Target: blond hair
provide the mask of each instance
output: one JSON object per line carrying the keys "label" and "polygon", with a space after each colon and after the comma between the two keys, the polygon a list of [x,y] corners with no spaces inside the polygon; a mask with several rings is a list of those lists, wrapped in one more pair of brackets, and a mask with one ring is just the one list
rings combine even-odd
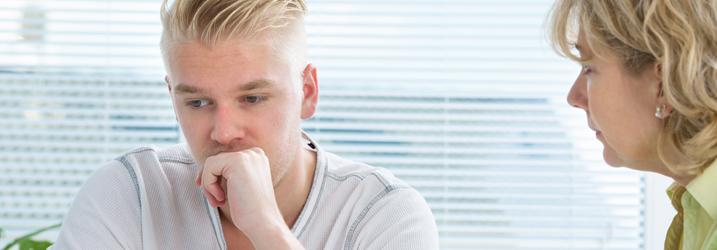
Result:
{"label": "blond hair", "polygon": [[[614,55],[622,61],[624,69],[629,73],[638,74],[657,62],[661,68],[661,90],[667,102],[675,109],[667,119],[658,138],[658,157],[676,173],[694,175],[699,174],[717,158],[717,0],[618,0],[558,0],[553,7],[550,23],[552,45],[558,53],[577,61],[586,60],[573,53],[572,47],[579,28],[585,36],[589,47],[594,51],[596,56]],[[667,147],[674,147],[687,158],[687,163],[676,164],[665,156]]]}
{"label": "blond hair", "polygon": [[[272,47],[278,47],[290,45],[295,42],[300,43],[299,46],[305,46],[302,21],[307,8],[303,0],[170,0],[164,0],[161,9],[161,18],[163,26],[161,45],[163,53],[167,51],[171,42],[197,41],[206,46],[210,47],[215,45],[219,42],[235,38],[250,41],[259,37],[270,39]],[[296,41],[287,41],[293,37],[301,37]],[[294,36],[297,30],[301,31],[298,35]]]}

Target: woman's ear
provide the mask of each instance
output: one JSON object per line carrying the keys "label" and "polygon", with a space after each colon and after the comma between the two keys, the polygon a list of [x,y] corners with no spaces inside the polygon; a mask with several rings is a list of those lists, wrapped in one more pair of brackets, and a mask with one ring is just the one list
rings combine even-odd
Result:
{"label": "woman's ear", "polygon": [[666,118],[669,117],[673,110],[672,106],[666,103],[660,103],[656,106],[655,113],[655,117],[661,120]]}
{"label": "woman's ear", "polygon": [[667,102],[667,98],[664,95],[664,87],[662,79],[662,71],[661,64],[655,63],[650,70],[650,77],[652,78],[652,82],[656,82],[657,93],[656,100],[655,117],[659,119],[663,119],[668,118],[672,111],[673,111],[673,107]]}

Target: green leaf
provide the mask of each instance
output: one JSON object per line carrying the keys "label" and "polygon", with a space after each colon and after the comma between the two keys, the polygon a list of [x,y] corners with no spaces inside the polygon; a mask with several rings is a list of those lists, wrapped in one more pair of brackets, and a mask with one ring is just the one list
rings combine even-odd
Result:
{"label": "green leaf", "polygon": [[46,250],[50,245],[51,247],[52,243],[48,241],[37,241],[30,239],[25,239],[20,241],[18,245],[20,250]]}
{"label": "green leaf", "polygon": [[52,243],[48,241],[35,241],[31,239],[34,236],[49,230],[60,227],[61,223],[57,223],[59,224],[52,225],[35,231],[20,237],[11,242],[2,249],[4,250],[8,250],[17,244],[20,248],[20,250],[39,249],[46,250]]}

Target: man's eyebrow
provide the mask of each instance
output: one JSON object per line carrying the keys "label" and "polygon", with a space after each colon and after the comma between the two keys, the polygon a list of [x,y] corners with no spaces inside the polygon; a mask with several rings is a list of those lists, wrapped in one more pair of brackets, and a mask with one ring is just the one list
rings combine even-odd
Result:
{"label": "man's eyebrow", "polygon": [[174,91],[178,93],[185,93],[192,94],[201,92],[198,88],[185,84],[181,83],[174,87]]}
{"label": "man's eyebrow", "polygon": [[[258,79],[242,85],[237,88],[237,91],[241,91],[244,92],[258,89],[267,88],[275,84],[273,81],[266,79]],[[174,92],[182,94],[191,94],[202,93],[203,91],[199,88],[183,83],[181,83],[174,87]]]}
{"label": "man's eyebrow", "polygon": [[238,89],[240,91],[249,91],[264,88],[270,87],[270,86],[274,85],[274,82],[270,80],[266,79],[258,79],[250,82],[246,84],[241,85]]}

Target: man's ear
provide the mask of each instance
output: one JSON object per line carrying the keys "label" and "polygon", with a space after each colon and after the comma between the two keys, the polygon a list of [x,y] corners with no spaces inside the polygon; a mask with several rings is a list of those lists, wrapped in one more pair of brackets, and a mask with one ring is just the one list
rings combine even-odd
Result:
{"label": "man's ear", "polygon": [[302,96],[301,119],[305,120],[311,118],[315,113],[318,102],[319,90],[318,85],[317,72],[317,68],[311,64],[307,64],[302,74]]}

